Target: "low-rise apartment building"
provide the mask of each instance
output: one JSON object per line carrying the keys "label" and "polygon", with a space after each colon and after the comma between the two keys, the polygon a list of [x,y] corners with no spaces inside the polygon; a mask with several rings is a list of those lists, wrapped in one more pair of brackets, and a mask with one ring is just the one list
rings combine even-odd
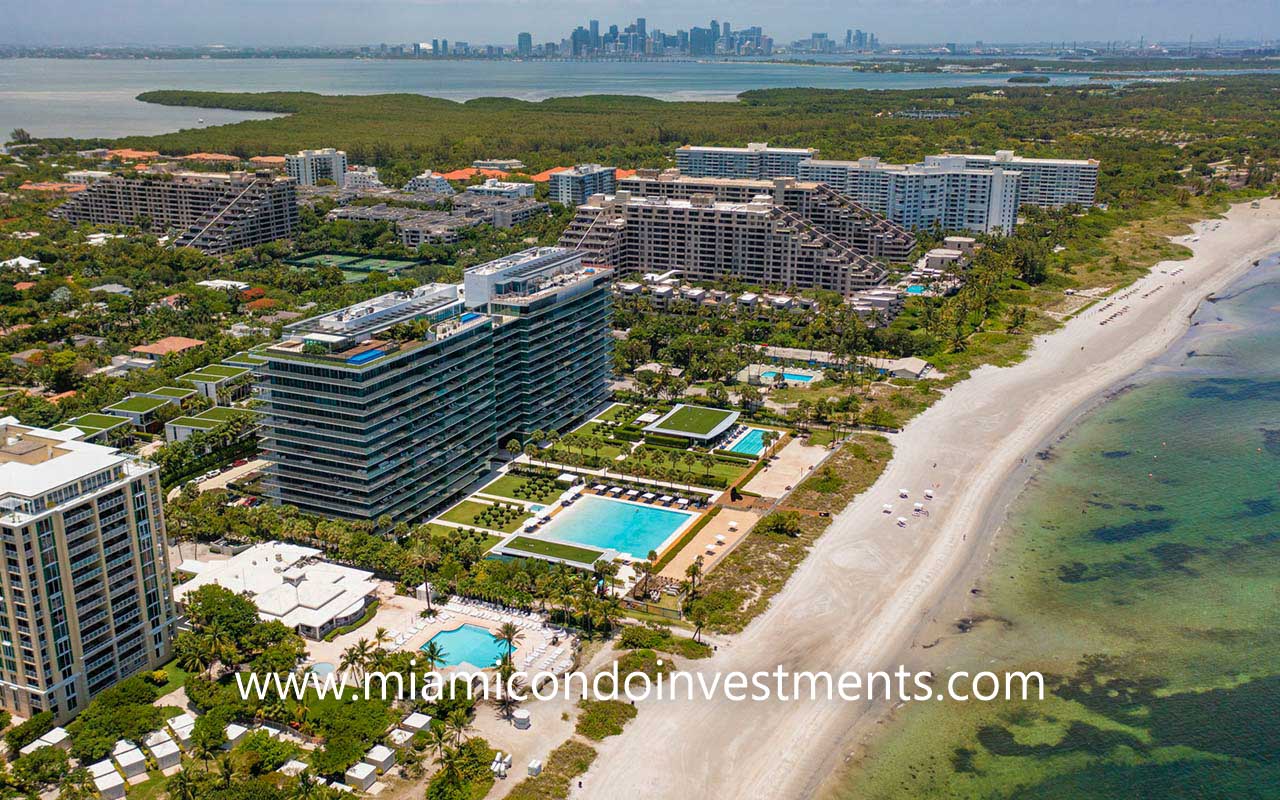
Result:
{"label": "low-rise apartment building", "polygon": [[53,431],[22,425],[13,417],[0,418],[0,534],[7,564],[0,581],[0,705],[23,717],[49,710],[60,721],[82,710],[91,697],[124,678],[167,661],[176,622],[164,546],[165,530],[158,468],[111,447],[75,440],[78,430]]}

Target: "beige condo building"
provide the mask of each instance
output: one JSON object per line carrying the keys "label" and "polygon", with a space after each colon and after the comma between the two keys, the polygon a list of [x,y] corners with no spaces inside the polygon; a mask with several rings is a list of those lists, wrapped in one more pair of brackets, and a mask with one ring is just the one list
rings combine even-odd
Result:
{"label": "beige condo building", "polygon": [[54,431],[22,425],[13,417],[0,418],[0,537],[3,541],[5,568],[0,576],[0,705],[24,718],[46,710],[62,721],[82,710],[91,697],[128,676],[163,664],[169,657],[176,619],[164,549],[165,530],[158,468],[111,447],[79,441],[77,428]]}

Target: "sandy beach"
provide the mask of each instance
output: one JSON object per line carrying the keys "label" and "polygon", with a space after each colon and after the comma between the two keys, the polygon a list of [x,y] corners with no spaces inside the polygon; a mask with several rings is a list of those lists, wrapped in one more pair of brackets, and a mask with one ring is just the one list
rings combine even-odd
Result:
{"label": "sandy beach", "polygon": [[[1196,224],[1194,235],[1177,239],[1196,253],[1190,260],[1157,264],[1148,275],[1036,341],[1030,357],[1013,368],[981,368],[894,437],[895,454],[882,477],[839,515],[769,609],[741,634],[721,644],[714,658],[687,666],[700,673],[815,670],[865,672],[915,666],[939,652],[921,649],[952,629],[981,573],[1003,512],[1036,449],[1109,389],[1165,350],[1186,328],[1189,316],[1202,299],[1241,275],[1257,258],[1280,250],[1280,200],[1265,200],[1258,210],[1239,204],[1223,219]],[[834,772],[889,709],[889,703],[794,702],[736,703],[721,699],[695,702],[648,701],[622,735],[602,742],[599,757],[573,797],[807,798],[823,794]],[[936,493],[927,518],[912,517],[905,529],[893,523],[931,486]],[[898,499],[899,487],[910,488],[912,500]],[[884,503],[894,503],[894,514],[882,514]]]}

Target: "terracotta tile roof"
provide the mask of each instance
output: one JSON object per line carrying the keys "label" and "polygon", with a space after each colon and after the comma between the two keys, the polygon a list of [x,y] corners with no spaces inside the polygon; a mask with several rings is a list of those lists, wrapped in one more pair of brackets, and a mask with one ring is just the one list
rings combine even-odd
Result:
{"label": "terracotta tile roof", "polygon": [[463,168],[442,174],[446,180],[457,181],[468,180],[478,175],[489,178],[499,178],[501,179],[509,177],[509,173],[502,170],[490,169]]}
{"label": "terracotta tile roof", "polygon": [[128,148],[108,150],[107,156],[112,159],[129,160],[135,160],[153,158],[159,157],[160,153],[157,151],[145,151]]}
{"label": "terracotta tile roof", "polygon": [[615,179],[620,180],[634,176],[636,174],[636,170],[631,170],[616,168],[615,171]]}
{"label": "terracotta tile roof", "polygon": [[205,341],[179,336],[169,336],[150,344],[132,347],[131,352],[159,356],[180,352],[203,345]]}
{"label": "terracotta tile roof", "polygon": [[83,191],[88,188],[87,185],[82,184],[59,182],[36,182],[26,181],[17,188],[22,191],[31,191],[65,193],[69,194]]}
{"label": "terracotta tile roof", "polygon": [[251,163],[255,164],[273,166],[280,166],[284,165],[286,160],[284,156],[255,156],[248,159]]}
{"label": "terracotta tile roof", "polygon": [[182,157],[188,161],[196,161],[218,163],[238,163],[242,160],[236,156],[226,154],[214,153],[198,152]]}
{"label": "terracotta tile roof", "polygon": [[35,282],[27,281],[23,281],[14,284],[13,288],[17,291],[25,291],[36,286]]}
{"label": "terracotta tile roof", "polygon": [[532,182],[539,183],[548,182],[551,175],[554,173],[570,169],[570,167],[554,167],[538,173],[532,176]]}
{"label": "terracotta tile roof", "polygon": [[69,390],[64,392],[50,395],[46,398],[49,402],[56,404],[63,400],[75,397],[77,393],[75,390]]}

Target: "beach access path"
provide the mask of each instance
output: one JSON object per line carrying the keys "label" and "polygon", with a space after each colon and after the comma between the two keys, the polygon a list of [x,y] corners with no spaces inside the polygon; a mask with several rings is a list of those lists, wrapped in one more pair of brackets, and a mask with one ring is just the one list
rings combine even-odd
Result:
{"label": "beach access path", "polygon": [[[1009,368],[982,367],[894,436],[895,454],[880,479],[839,514],[771,606],[742,633],[721,644],[713,658],[683,665],[698,674],[772,672],[780,665],[789,671],[892,671],[923,656],[919,646],[959,615],[999,524],[990,524],[1020,463],[1088,402],[1159,355],[1187,328],[1189,316],[1205,296],[1228,285],[1257,259],[1280,250],[1280,200],[1234,206],[1225,219],[1195,224],[1195,234],[1175,239],[1195,251],[1192,259],[1158,264],[1144,277],[1116,294],[1126,298],[1107,310],[1105,299],[1036,342],[1028,359]],[[571,797],[810,798],[821,794],[856,742],[891,708],[887,702],[732,702],[721,696],[712,700],[648,700],[622,734],[600,743],[599,756]],[[928,487],[936,490],[926,518],[913,517],[910,509]],[[897,497],[900,486],[912,490],[908,501]],[[905,529],[894,524],[898,515],[910,518]],[[1123,305],[1129,311],[1100,324]]]}

